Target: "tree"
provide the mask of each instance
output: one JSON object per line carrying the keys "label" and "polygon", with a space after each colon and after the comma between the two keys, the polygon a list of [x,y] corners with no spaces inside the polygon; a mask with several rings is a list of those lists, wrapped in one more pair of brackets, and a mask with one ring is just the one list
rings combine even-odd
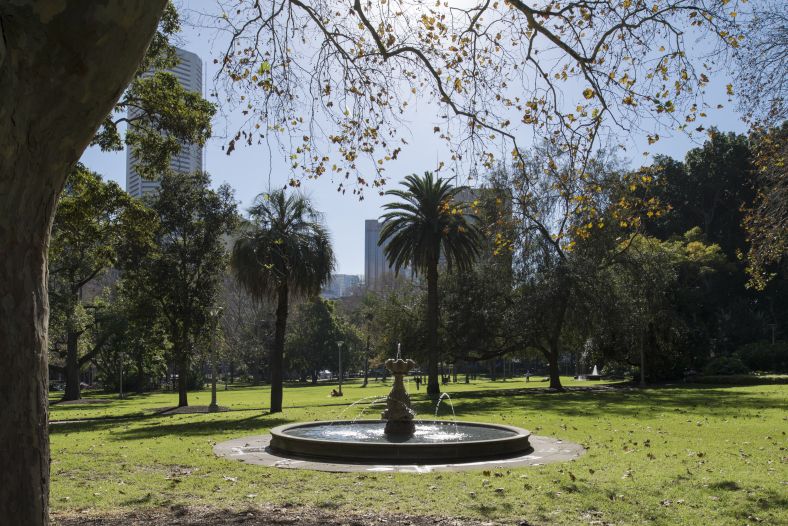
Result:
{"label": "tree", "polygon": [[329,237],[321,222],[319,214],[305,197],[294,193],[287,195],[282,189],[268,194],[261,194],[249,211],[251,220],[233,246],[232,265],[238,280],[253,297],[260,299],[268,298],[277,303],[274,340],[270,355],[271,397],[270,413],[282,412],[283,389],[283,358],[290,297],[316,295],[328,281],[335,266],[334,256]]}
{"label": "tree", "polygon": [[320,370],[327,368],[338,370],[338,353],[337,342],[342,341],[342,364],[345,372],[355,366],[360,355],[360,337],[356,330],[336,313],[334,302],[318,297],[297,305],[294,320],[286,338],[285,354],[290,368],[300,373],[303,379],[310,375],[313,384],[317,383]]}
{"label": "tree", "polygon": [[234,231],[237,224],[236,205],[229,185],[222,185],[215,191],[209,188],[210,180],[206,173],[183,174],[179,173],[164,173],[159,190],[153,197],[150,204],[158,219],[158,226],[154,234],[155,247],[147,253],[128,253],[126,262],[127,278],[134,281],[134,286],[144,290],[159,303],[162,313],[167,320],[169,338],[172,343],[174,359],[178,374],[179,407],[188,405],[188,379],[190,372],[190,361],[195,351],[195,342],[202,339],[211,325],[209,311],[216,303],[227,260],[222,237]]}
{"label": "tree", "polygon": [[443,257],[449,271],[469,269],[480,252],[481,233],[472,216],[467,211],[467,205],[456,202],[457,195],[465,188],[452,186],[449,182],[426,172],[422,178],[411,174],[402,183],[406,190],[391,190],[385,193],[402,200],[384,205],[383,223],[380,234],[379,244],[383,245],[386,258],[397,274],[403,267],[410,267],[416,272],[426,276],[427,286],[426,331],[426,345],[428,360],[428,394],[435,396],[441,393],[438,375],[439,348],[438,335],[439,313],[438,268]]}
{"label": "tree", "polygon": [[774,126],[779,126],[788,116],[788,35],[786,31],[788,27],[788,14],[785,9],[784,3],[778,0],[765,0],[753,4],[746,16],[745,28],[747,36],[736,50],[738,98],[746,119],[757,129],[767,129]]}
{"label": "tree", "polygon": [[710,242],[719,244],[729,258],[733,259],[747,250],[745,233],[741,227],[744,214],[743,208],[750,207],[754,197],[752,186],[753,165],[748,136],[731,133],[724,133],[712,128],[709,132],[709,138],[700,148],[694,148],[687,152],[684,163],[679,163],[669,158],[660,157],[652,167],[650,175],[654,177],[653,194],[668,210],[659,217],[646,218],[645,223],[647,231],[663,239],[673,235],[681,235],[694,227],[699,227]]}
{"label": "tree", "polygon": [[130,197],[114,182],[103,182],[100,176],[78,165],[69,176],[55,216],[49,252],[50,268],[49,298],[53,316],[62,316],[65,323],[63,338],[66,343],[64,368],[66,379],[65,400],[78,400],[80,396],[80,369],[98,352],[95,346],[91,352],[79,356],[79,338],[92,322],[93,315],[83,308],[91,298],[83,298],[83,287],[117,262],[119,245],[148,245],[156,219],[140,202]]}
{"label": "tree", "polygon": [[[494,2],[479,0],[461,5],[403,0],[385,3],[280,0],[269,9],[239,0],[221,6],[214,24],[231,36],[225,53],[216,59],[229,98],[240,106],[249,118],[227,144],[228,153],[242,143],[251,145],[262,141],[268,130],[277,130],[284,147],[290,149],[293,172],[306,177],[331,173],[344,177],[340,189],[358,191],[366,185],[378,186],[386,181],[386,165],[395,160],[408,142],[406,121],[415,95],[436,102],[442,122],[434,130],[452,147],[452,169],[463,162],[492,169],[498,155],[524,163],[527,149],[520,143],[525,136],[553,140],[582,164],[599,144],[619,132],[643,131],[642,118],[691,132],[688,123],[703,117],[704,108],[697,103],[719,64],[708,57],[723,59],[741,41],[741,31],[728,5],[702,0],[667,0],[656,5],[626,0],[591,4],[578,0],[558,4],[552,0]],[[649,122],[649,140],[659,140]]]}
{"label": "tree", "polygon": [[747,253],[747,271],[750,277],[749,284],[757,290],[764,290],[770,280],[776,276],[776,269],[788,254],[788,121],[780,127],[752,132],[751,138],[755,168],[755,179],[756,195],[754,201],[745,211],[744,223],[749,249]]}
{"label": "tree", "polygon": [[490,185],[504,194],[511,205],[512,238],[505,237],[499,242],[513,250],[514,299],[518,305],[515,328],[527,332],[522,338],[543,353],[549,364],[551,388],[561,389],[558,362],[571,328],[570,319],[583,317],[575,313],[588,305],[585,285],[592,282],[597,269],[606,263],[609,252],[606,248],[616,236],[629,239],[639,231],[642,217],[661,214],[659,203],[650,197],[648,190],[652,178],[646,174],[624,172],[616,156],[607,150],[599,150],[579,168],[571,153],[546,140],[529,153],[526,164],[509,169],[502,167],[488,174]]}
{"label": "tree", "polygon": [[55,8],[48,2],[31,0],[0,5],[0,118],[0,174],[0,242],[3,263],[0,274],[0,357],[10,381],[0,384],[3,424],[0,428],[0,443],[17,446],[0,448],[0,515],[10,523],[37,526],[48,522],[49,454],[47,431],[47,316],[47,247],[58,196],[71,169],[131,79],[152,37],[165,0],[61,4]]}
{"label": "tree", "polygon": [[[679,237],[666,241],[647,236],[638,236],[627,242],[626,250],[618,247],[613,259],[597,276],[596,299],[591,319],[595,325],[594,345],[607,360],[640,367],[640,383],[680,377],[687,369],[700,368],[713,350],[708,342],[698,338],[697,334],[705,330],[713,333],[714,327],[709,327],[702,316],[705,311],[713,311],[714,307],[709,292],[716,285],[711,280],[717,273],[724,273],[729,264],[720,245],[704,243],[700,229],[696,227]],[[717,322],[720,313],[713,313]]]}
{"label": "tree", "polygon": [[251,376],[254,385],[258,385],[268,367],[266,351],[273,339],[274,323],[273,306],[267,301],[255,300],[229,271],[223,280],[222,301],[224,309],[221,321],[223,335],[227,345],[226,354],[231,382],[239,371],[236,366],[242,366],[246,373]]}

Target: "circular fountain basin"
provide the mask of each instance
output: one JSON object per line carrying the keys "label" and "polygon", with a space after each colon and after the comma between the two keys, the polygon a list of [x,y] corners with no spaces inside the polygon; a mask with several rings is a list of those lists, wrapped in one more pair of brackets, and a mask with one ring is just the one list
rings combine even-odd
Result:
{"label": "circular fountain basin", "polygon": [[422,463],[500,458],[526,453],[532,450],[529,440],[530,432],[517,427],[473,422],[415,421],[416,429],[413,436],[393,436],[384,434],[385,420],[358,420],[354,421],[322,421],[279,426],[271,430],[270,448],[275,452],[302,457],[326,460],[402,462],[418,462]]}

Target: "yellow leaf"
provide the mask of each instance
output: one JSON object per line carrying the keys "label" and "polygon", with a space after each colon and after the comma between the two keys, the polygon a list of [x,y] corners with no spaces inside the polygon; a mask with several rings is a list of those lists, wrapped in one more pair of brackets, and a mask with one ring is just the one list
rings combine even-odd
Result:
{"label": "yellow leaf", "polygon": [[593,98],[595,94],[595,91],[591,88],[586,88],[583,92],[583,94],[584,98],[589,100]]}

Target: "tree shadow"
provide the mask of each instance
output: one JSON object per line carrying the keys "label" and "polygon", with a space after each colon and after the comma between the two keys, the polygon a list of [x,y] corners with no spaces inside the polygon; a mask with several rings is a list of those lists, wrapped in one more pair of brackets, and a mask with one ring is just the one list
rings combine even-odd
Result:
{"label": "tree shadow", "polygon": [[687,412],[710,415],[720,411],[777,409],[788,412],[788,402],[782,397],[771,397],[767,394],[742,393],[724,388],[686,386],[672,386],[643,389],[623,388],[612,388],[601,390],[570,390],[555,392],[535,392],[531,389],[523,389],[492,392],[488,390],[460,392],[452,395],[452,402],[458,414],[469,413],[501,412],[526,409],[552,412],[568,416],[636,416],[644,412],[672,410],[680,413]]}
{"label": "tree shadow", "polygon": [[150,423],[152,425],[137,426],[115,433],[114,437],[119,440],[139,440],[169,436],[205,436],[240,431],[255,431],[259,432],[294,421],[293,419],[274,417],[270,415],[257,414],[245,418],[226,420],[189,421],[167,424]]}
{"label": "tree shadow", "polygon": [[[142,435],[147,434],[151,436],[163,436],[168,433],[164,430],[171,429],[175,432],[180,432],[186,435],[204,435],[209,434],[217,429],[231,430],[241,422],[251,423],[256,419],[271,418],[271,413],[263,413],[258,409],[253,410],[240,410],[217,413],[167,414],[160,412],[149,414],[141,414],[130,416],[104,417],[61,423],[56,422],[50,423],[49,430],[50,435],[101,431],[115,431],[114,435],[118,437],[123,436],[132,431],[138,432]],[[195,419],[188,422],[180,422],[176,424],[158,424],[176,416],[187,417],[195,417],[204,416],[210,414],[223,415],[225,418],[206,420]],[[279,418],[273,418],[265,422],[248,428],[273,427],[292,421],[287,419]],[[244,418],[226,418],[231,413],[251,412],[258,411],[255,415]],[[127,429],[116,431],[122,426],[144,424],[148,422],[152,425],[138,429]]]}

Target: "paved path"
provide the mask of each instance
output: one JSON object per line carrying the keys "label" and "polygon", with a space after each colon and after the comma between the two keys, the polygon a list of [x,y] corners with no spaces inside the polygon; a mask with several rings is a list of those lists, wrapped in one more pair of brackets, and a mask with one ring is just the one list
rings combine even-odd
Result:
{"label": "paved path", "polygon": [[509,458],[456,464],[395,465],[389,464],[321,462],[283,456],[273,452],[269,447],[271,434],[244,437],[227,441],[215,445],[214,452],[217,456],[244,462],[250,464],[289,469],[301,469],[332,472],[389,472],[426,473],[440,471],[460,471],[482,469],[511,468],[529,466],[534,466],[558,462],[570,461],[582,455],[586,451],[581,445],[549,437],[530,435],[530,442],[533,449],[529,454]]}

